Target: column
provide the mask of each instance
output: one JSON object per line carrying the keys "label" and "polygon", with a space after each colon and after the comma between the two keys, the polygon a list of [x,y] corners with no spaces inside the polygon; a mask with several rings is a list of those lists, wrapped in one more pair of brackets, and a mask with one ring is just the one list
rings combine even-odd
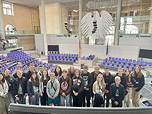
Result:
{"label": "column", "polygon": [[5,39],[5,33],[4,28],[3,15],[3,4],[2,0],[0,0],[0,34],[2,39]]}
{"label": "column", "polygon": [[81,26],[82,12],[82,0],[79,0],[79,59],[81,56],[81,42],[82,38],[81,31]]}
{"label": "column", "polygon": [[46,20],[45,9],[45,5],[44,0],[41,0],[41,3],[39,7],[40,23],[41,33],[42,35],[43,33],[43,43],[44,49],[43,47],[44,51],[44,53],[47,57],[48,52],[48,48],[47,39],[47,35],[46,24]]}
{"label": "column", "polygon": [[121,10],[122,4],[122,0],[117,0],[117,5],[116,18],[116,24],[115,33],[114,37],[115,35],[114,40],[114,45],[119,45],[119,38],[120,26],[121,20],[120,22],[121,18]]}

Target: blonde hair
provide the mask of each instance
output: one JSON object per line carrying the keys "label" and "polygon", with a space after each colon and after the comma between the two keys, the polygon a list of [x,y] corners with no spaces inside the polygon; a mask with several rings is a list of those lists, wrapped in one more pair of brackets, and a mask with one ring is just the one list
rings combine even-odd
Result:
{"label": "blonde hair", "polygon": [[99,74],[96,79],[96,82],[95,83],[99,85],[98,77],[102,76],[101,85],[103,89],[104,90],[106,86],[106,84],[104,78],[102,74]]}

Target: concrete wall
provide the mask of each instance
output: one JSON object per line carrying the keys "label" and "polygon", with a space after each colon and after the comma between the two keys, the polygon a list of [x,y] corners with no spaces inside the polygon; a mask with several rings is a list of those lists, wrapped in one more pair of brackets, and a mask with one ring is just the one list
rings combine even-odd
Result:
{"label": "concrete wall", "polygon": [[64,23],[67,22],[68,11],[67,10],[62,4],[58,3],[54,3],[50,4],[46,4],[45,7],[46,22],[46,26],[47,34],[62,34],[66,33],[65,26],[64,28]]}
{"label": "concrete wall", "polygon": [[119,44],[122,46],[136,46],[142,49],[147,49],[152,50],[152,38],[145,38],[147,37],[143,38],[137,38],[133,37],[135,38],[131,37],[127,37],[125,38],[120,38],[119,42],[120,40]]}
{"label": "concrete wall", "polygon": [[[73,53],[78,54],[79,52],[79,40],[75,38],[60,38],[54,35],[47,35],[47,40],[48,45],[59,45],[59,49],[60,53]],[[139,50],[138,46],[109,46],[109,55],[107,56],[115,57],[126,58],[133,59],[137,59],[139,54]],[[81,56],[87,56],[91,54],[97,55],[95,56],[101,58],[106,58],[106,46],[100,45],[95,45],[81,44]],[[42,45],[43,39],[43,35],[36,35],[35,38],[36,50],[40,52],[40,51],[44,51],[43,44]]]}

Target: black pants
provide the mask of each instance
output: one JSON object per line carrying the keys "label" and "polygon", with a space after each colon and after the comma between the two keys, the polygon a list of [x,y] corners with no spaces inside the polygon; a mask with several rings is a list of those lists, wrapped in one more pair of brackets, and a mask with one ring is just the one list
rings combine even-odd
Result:
{"label": "black pants", "polygon": [[42,97],[41,95],[41,105],[45,105],[46,107],[48,98],[46,91],[46,88],[44,88],[44,92]]}
{"label": "black pants", "polygon": [[94,104],[93,107],[104,107],[104,100],[102,96],[98,94],[95,94]]}
{"label": "black pants", "polygon": [[106,107],[109,107],[110,95],[110,93],[105,93],[104,96],[104,102]]}
{"label": "black pants", "polygon": [[76,107],[82,107],[82,95],[80,94],[77,95],[79,96],[74,96],[73,94],[73,106]]}
{"label": "black pants", "polygon": [[85,98],[87,101],[87,107],[90,107],[90,102],[91,96],[91,92],[89,91],[84,90],[83,93],[83,107],[85,107]]}
{"label": "black pants", "polygon": [[[122,107],[122,101],[114,100],[116,101],[112,101],[112,107]],[[113,102],[117,101],[119,104],[117,105]]]}

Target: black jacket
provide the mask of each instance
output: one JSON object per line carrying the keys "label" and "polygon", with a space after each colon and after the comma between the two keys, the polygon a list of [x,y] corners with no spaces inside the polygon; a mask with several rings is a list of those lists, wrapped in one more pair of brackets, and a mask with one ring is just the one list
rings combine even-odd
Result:
{"label": "black jacket", "polygon": [[12,93],[13,92],[13,88],[14,78],[10,76],[6,76],[8,77],[5,77],[6,83],[7,81],[8,87],[9,87],[8,92]]}
{"label": "black jacket", "polygon": [[19,86],[21,83],[22,92],[24,96],[26,92],[26,85],[25,81],[26,81],[25,77],[20,78],[16,77],[18,78],[14,78],[13,85],[13,92],[12,92],[14,96],[17,95],[18,95]]}
{"label": "black jacket", "polygon": [[[27,91],[29,96],[31,96],[35,95],[33,85],[31,80],[29,78],[29,81],[27,83]],[[38,88],[39,90],[39,87]],[[39,92],[39,91],[38,90],[38,92]]]}
{"label": "black jacket", "polygon": [[75,75],[72,79],[72,91],[73,91],[77,92],[81,94],[83,91],[84,86],[84,82],[82,78],[80,77],[76,77]]}
{"label": "black jacket", "polygon": [[143,87],[145,85],[145,81],[143,73],[141,77],[137,77],[134,73],[131,75],[131,81],[133,85],[134,88],[137,88],[136,91],[140,91]]}
{"label": "black jacket", "polygon": [[123,85],[121,83],[118,88],[114,82],[113,84],[111,84],[110,88],[110,92],[111,100],[114,101],[123,101],[125,96],[125,89]]}
{"label": "black jacket", "polygon": [[[121,81],[122,86],[123,85],[126,90],[127,86],[127,76],[124,74],[123,73],[121,77],[120,75]],[[115,83],[115,77],[118,76],[119,76],[118,73],[114,76],[113,83]]]}
{"label": "black jacket", "polygon": [[104,80],[106,84],[106,88],[104,89],[109,90],[110,90],[110,87],[113,82],[112,79],[113,81],[113,77],[110,72],[109,75],[106,75],[106,73],[103,73]]}
{"label": "black jacket", "polygon": [[93,79],[89,72],[85,73],[82,71],[81,76],[83,80],[84,84],[84,87],[89,88],[89,91],[91,91],[91,88],[93,83]]}

